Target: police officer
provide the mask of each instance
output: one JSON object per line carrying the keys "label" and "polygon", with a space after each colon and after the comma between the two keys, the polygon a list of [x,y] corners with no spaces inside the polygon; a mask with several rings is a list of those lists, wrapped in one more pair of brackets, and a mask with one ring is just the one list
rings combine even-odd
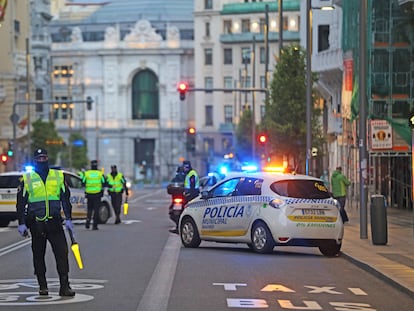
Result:
{"label": "police officer", "polygon": [[119,224],[121,222],[120,218],[120,214],[122,201],[122,195],[125,190],[127,198],[129,194],[125,179],[122,173],[118,172],[116,165],[111,165],[111,172],[106,176],[108,187],[108,192],[111,198],[111,202],[114,209],[115,215],[116,217],[115,224]]}
{"label": "police officer", "polygon": [[82,180],[85,186],[85,190],[87,201],[87,218],[85,226],[87,230],[90,228],[90,224],[92,215],[93,212],[93,230],[98,230],[99,214],[99,208],[103,194],[103,189],[106,184],[105,176],[98,168],[98,160],[91,160],[91,169],[84,172],[83,180]]}
{"label": "police officer", "polygon": [[[185,160],[182,164],[184,175],[185,173],[184,186],[184,199],[183,206],[188,202],[198,196],[200,192],[199,188],[200,186],[198,173],[192,168],[191,163],[190,161]],[[176,223],[176,227],[177,228],[173,229],[168,230],[173,233],[178,233],[178,220]]]}
{"label": "police officer", "polygon": [[45,254],[47,240],[51,245],[55,257],[57,269],[59,275],[60,285],[59,296],[74,296],[75,292],[70,288],[68,274],[69,270],[68,255],[68,247],[62,225],[61,209],[63,209],[66,220],[65,222],[67,230],[74,230],[71,218],[72,207],[70,201],[70,191],[64,180],[64,176],[62,171],[49,168],[47,151],[39,147],[34,153],[34,171],[25,173],[24,174],[18,189],[16,206],[18,218],[18,231],[23,236],[28,236],[27,230],[30,229],[31,234],[34,271],[38,281],[40,295],[48,295],[48,288],[45,274],[46,274]]}

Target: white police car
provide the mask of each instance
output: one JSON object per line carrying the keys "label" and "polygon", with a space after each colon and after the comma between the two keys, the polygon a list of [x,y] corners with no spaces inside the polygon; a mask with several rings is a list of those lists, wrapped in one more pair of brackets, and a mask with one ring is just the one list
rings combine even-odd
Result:
{"label": "white police car", "polygon": [[[13,172],[0,173],[0,227],[7,227],[10,221],[17,220],[16,205],[16,200],[17,188],[24,172],[15,171]],[[85,219],[87,211],[87,200],[85,196],[85,188],[82,184],[80,177],[72,172],[67,171],[63,171],[64,173],[65,179],[69,186],[71,193],[70,200],[72,204],[72,219]],[[99,223],[106,223],[112,215],[112,206],[109,196],[103,196],[99,210]]]}
{"label": "white police car", "polygon": [[340,251],[344,230],[339,211],[339,203],[333,199],[321,180],[310,176],[292,174],[263,172],[249,173],[240,172],[231,174],[207,191],[203,191],[200,196],[187,204],[180,218],[179,231],[182,243],[186,247],[195,248],[199,246],[202,241],[245,243],[257,253],[271,253],[275,246],[305,246],[318,247],[322,254],[326,256],[336,256]]}

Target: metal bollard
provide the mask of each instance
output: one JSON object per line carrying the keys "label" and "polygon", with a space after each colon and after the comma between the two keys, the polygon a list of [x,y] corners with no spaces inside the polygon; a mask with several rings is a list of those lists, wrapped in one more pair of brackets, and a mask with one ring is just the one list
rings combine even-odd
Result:
{"label": "metal bollard", "polygon": [[371,216],[371,231],[372,241],[374,245],[386,245],[388,237],[387,226],[387,214],[385,201],[385,197],[382,195],[372,195],[371,198],[370,214]]}

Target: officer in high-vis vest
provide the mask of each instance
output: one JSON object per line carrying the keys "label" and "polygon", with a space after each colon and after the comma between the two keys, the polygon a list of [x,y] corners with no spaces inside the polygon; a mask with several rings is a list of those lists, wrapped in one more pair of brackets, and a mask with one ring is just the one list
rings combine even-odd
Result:
{"label": "officer in high-vis vest", "polygon": [[[191,162],[186,160],[182,163],[184,174],[185,174],[184,185],[184,199],[183,206],[188,202],[198,196],[200,192],[199,187],[200,187],[199,182],[199,177],[197,171],[192,168],[191,163]],[[176,222],[176,227],[177,228],[173,229],[168,230],[173,233],[178,233],[178,222]]]}
{"label": "officer in high-vis vest", "polygon": [[34,171],[24,173],[20,184],[18,188],[16,209],[18,218],[18,231],[24,237],[28,236],[28,229],[30,229],[32,244],[34,271],[38,281],[40,295],[48,295],[48,289],[46,277],[46,273],[45,254],[47,241],[51,244],[55,257],[57,270],[59,275],[60,285],[59,296],[74,296],[75,292],[70,288],[68,274],[69,270],[68,255],[68,246],[62,226],[61,208],[63,210],[65,217],[66,230],[74,231],[73,225],[71,219],[72,207],[70,201],[70,190],[65,182],[63,172],[59,170],[49,169],[47,150],[40,148],[34,152]]}
{"label": "officer in high-vis vest", "polygon": [[85,190],[87,201],[87,218],[85,226],[88,230],[90,228],[91,218],[93,213],[93,230],[98,230],[99,214],[99,208],[101,203],[101,199],[103,195],[103,191],[106,184],[105,176],[98,168],[98,160],[91,160],[91,169],[84,172],[83,179],[82,181],[85,186]]}
{"label": "officer in high-vis vest", "polygon": [[[111,166],[111,171],[106,177],[108,188],[108,192],[111,198],[111,201],[114,211],[116,217],[115,224],[119,224],[121,222],[120,217],[121,208],[122,202],[122,195],[124,191],[128,198],[128,189],[126,184],[126,180],[122,173],[118,172],[116,164]],[[127,197],[126,200],[127,202]]]}

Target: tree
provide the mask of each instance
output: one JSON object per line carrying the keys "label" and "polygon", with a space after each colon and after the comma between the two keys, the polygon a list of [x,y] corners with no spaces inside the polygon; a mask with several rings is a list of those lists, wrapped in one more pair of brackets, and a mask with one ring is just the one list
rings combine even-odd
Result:
{"label": "tree", "polygon": [[[304,167],[306,156],[306,72],[305,51],[300,47],[296,45],[284,47],[275,68],[270,86],[269,101],[266,106],[266,113],[263,121],[260,127],[268,134],[271,153],[270,156],[288,156],[289,159],[293,159],[294,165],[300,171],[304,171]],[[322,132],[319,123],[320,110],[312,104],[312,132],[313,146],[320,147],[322,140]],[[316,81],[316,75],[313,75],[313,80]]]}
{"label": "tree", "polygon": [[239,161],[247,161],[252,159],[251,151],[252,149],[252,144],[251,140],[252,134],[252,114],[250,108],[243,111],[236,129],[236,139],[237,143],[235,147],[236,155]]}
{"label": "tree", "polygon": [[79,132],[75,132],[70,135],[69,142],[71,144],[72,148],[72,167],[78,170],[83,169],[81,168],[86,168],[88,164],[87,151],[87,146],[86,139]]}
{"label": "tree", "polygon": [[63,139],[59,135],[56,130],[54,122],[45,122],[39,119],[32,123],[33,131],[31,134],[31,138],[33,149],[34,150],[38,148],[43,148],[47,150],[50,164],[56,164],[58,153],[65,147]]}

